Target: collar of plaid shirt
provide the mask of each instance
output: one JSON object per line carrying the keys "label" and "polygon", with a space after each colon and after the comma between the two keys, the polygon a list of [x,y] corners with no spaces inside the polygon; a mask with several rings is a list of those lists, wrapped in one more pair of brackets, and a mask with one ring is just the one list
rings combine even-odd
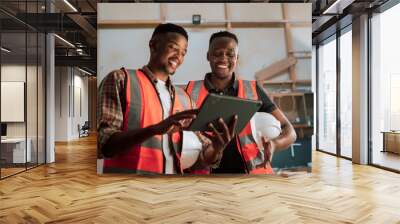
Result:
{"label": "collar of plaid shirt", "polygon": [[[151,80],[154,85],[155,86],[158,81],[157,76],[156,78],[154,74],[147,65],[146,65],[144,66],[143,66],[141,70],[142,70],[147,77]],[[174,90],[170,76],[168,76],[166,83],[167,88],[172,98]]]}
{"label": "collar of plaid shirt", "polygon": [[[156,90],[157,94],[159,94],[159,92],[157,88],[156,87],[156,85],[158,81],[157,77],[154,74],[147,65],[146,65],[142,67],[141,71],[150,79],[153,84],[155,90]],[[174,94],[175,90],[170,77],[169,75],[168,78],[166,82],[166,85],[171,98],[171,102],[174,102]]]}

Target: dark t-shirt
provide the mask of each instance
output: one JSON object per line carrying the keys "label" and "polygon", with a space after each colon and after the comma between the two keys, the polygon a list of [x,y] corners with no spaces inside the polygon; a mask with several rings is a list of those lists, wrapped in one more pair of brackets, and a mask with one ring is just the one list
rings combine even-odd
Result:
{"label": "dark t-shirt", "polygon": [[[227,146],[224,151],[219,167],[215,169],[212,169],[212,173],[246,173],[246,169],[244,165],[244,161],[239,152],[237,148],[236,141],[235,137]],[[212,84],[210,80],[211,73],[207,73],[205,77],[204,84],[209,93],[214,93],[223,95],[234,96],[238,96],[238,83],[235,77],[234,73],[232,79],[230,86],[229,84],[223,91],[218,91]],[[258,112],[263,112],[270,113],[277,108],[274,103],[270,99],[263,89],[257,84],[256,90],[259,98],[263,103]]]}

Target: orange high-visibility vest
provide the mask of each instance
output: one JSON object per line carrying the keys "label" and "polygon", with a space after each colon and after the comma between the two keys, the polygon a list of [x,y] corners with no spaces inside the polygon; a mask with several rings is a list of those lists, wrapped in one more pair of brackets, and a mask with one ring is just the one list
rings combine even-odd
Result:
{"label": "orange high-visibility vest", "polygon": [[[130,70],[122,69],[127,76],[126,87],[126,104],[123,121],[123,131],[133,130],[140,128],[145,128],[151,125],[157,124],[163,120],[163,110],[160,98],[154,85],[150,79],[140,70]],[[164,173],[164,159],[162,139],[162,135],[155,135],[146,140],[139,145],[135,145],[131,149],[112,158],[108,158],[104,159],[103,168],[103,173],[117,172],[143,174],[160,174]],[[181,88],[175,86],[175,90],[172,103],[172,110],[169,114],[174,114],[183,110],[192,109],[191,100],[187,93]],[[179,164],[180,160],[182,141],[182,132],[176,132],[169,136],[170,144],[174,151],[174,160],[177,168],[177,172],[184,173]]]}
{"label": "orange high-visibility vest", "polygon": [[[272,174],[273,172],[271,165],[265,168],[257,168],[257,166],[264,162],[264,152],[259,149],[253,136],[252,135],[252,129],[251,124],[252,123],[248,122],[243,130],[239,134],[236,138],[237,148],[245,164],[246,172],[252,174]],[[186,90],[189,94],[192,99],[196,104],[199,108],[208,94],[208,90],[206,88],[204,84],[204,80],[199,80],[197,81],[190,81],[188,85]],[[249,81],[238,79],[238,97],[256,100],[259,98],[256,89],[256,81]]]}

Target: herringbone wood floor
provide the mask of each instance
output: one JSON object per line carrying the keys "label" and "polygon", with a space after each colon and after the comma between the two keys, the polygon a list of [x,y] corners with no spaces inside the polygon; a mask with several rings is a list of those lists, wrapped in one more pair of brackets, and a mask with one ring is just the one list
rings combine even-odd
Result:
{"label": "herringbone wood floor", "polygon": [[285,176],[229,176],[207,177],[140,177],[129,175],[111,175],[97,176],[96,171],[96,146],[94,136],[66,144],[57,144],[57,163],[40,167],[7,179],[0,181],[0,223],[173,223],[382,223],[400,223],[400,175],[367,166],[352,165],[350,161],[336,158],[316,151],[313,156],[313,173],[298,173]]}

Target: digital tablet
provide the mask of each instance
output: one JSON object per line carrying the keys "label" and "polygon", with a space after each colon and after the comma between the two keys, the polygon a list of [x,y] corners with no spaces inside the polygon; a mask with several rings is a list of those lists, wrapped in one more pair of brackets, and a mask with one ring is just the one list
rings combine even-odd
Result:
{"label": "digital tablet", "polygon": [[238,134],[246,125],[250,120],[254,114],[258,111],[262,104],[262,102],[248,99],[244,99],[237,97],[228,96],[213,94],[209,94],[203,102],[202,106],[200,108],[196,118],[191,124],[187,130],[194,131],[212,131],[207,125],[212,122],[217,129],[219,127],[218,120],[219,118],[223,118],[224,122],[228,125],[234,115],[238,115],[238,118],[235,130],[235,134]]}

